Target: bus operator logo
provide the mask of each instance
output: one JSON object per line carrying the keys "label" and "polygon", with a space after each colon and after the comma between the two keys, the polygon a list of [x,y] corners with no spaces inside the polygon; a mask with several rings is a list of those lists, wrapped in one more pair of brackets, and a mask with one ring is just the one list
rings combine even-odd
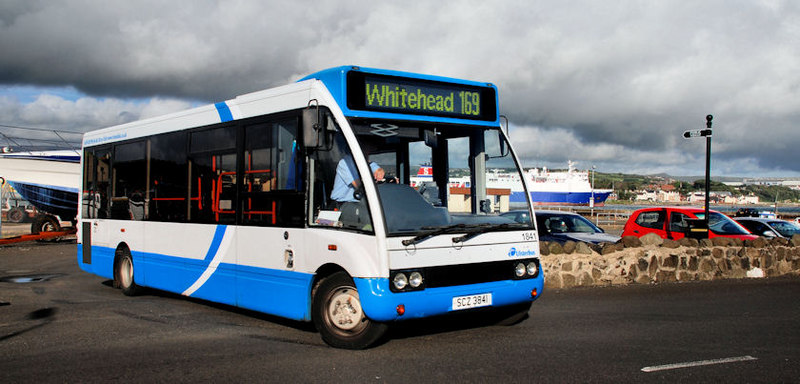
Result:
{"label": "bus operator logo", "polygon": [[508,256],[512,258],[515,257],[536,256],[536,252],[532,250],[518,250],[514,247],[513,247],[508,251]]}

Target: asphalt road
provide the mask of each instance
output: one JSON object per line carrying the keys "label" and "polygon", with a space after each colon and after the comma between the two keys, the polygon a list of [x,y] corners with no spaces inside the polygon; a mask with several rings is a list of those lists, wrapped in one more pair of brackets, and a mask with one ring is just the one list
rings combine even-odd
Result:
{"label": "asphalt road", "polygon": [[533,306],[528,320],[511,327],[492,326],[463,317],[450,317],[398,324],[388,341],[368,351],[336,350],[325,345],[312,326],[154,291],[141,296],[129,298],[112,288],[109,281],[80,271],[75,263],[75,243],[48,244],[28,243],[11,247],[0,247],[0,383],[35,382],[340,382],[352,383],[485,382],[800,382],[800,277],[567,290],[547,290]]}

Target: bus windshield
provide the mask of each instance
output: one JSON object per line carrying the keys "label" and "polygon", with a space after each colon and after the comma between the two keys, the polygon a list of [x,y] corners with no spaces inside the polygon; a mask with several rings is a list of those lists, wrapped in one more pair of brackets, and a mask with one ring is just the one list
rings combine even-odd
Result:
{"label": "bus windshield", "polygon": [[461,228],[480,227],[509,229],[530,228],[531,223],[520,224],[498,214],[511,210],[512,206],[527,207],[521,176],[507,143],[499,128],[476,126],[442,125],[395,121],[352,119],[351,124],[364,154],[372,167],[377,165],[384,170],[383,180],[377,180],[377,188],[389,235],[406,235],[443,228]]}

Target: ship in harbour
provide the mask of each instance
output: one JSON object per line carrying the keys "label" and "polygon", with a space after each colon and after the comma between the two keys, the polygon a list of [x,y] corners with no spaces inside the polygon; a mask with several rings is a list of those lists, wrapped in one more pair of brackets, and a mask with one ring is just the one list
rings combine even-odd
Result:
{"label": "ship in harbour", "polygon": [[[580,171],[575,168],[575,162],[569,161],[567,171],[550,171],[546,168],[532,168],[525,170],[523,174],[527,181],[530,191],[531,199],[535,205],[590,205],[593,197],[595,206],[602,206],[613,190],[609,189],[593,189],[590,180],[589,171]],[[487,172],[486,179],[488,188],[510,189],[509,201],[512,205],[525,203],[525,196],[518,175],[501,170],[494,169]],[[433,174],[431,165],[422,165],[416,176],[411,178],[412,186],[431,180]],[[450,178],[450,187],[470,187],[470,181],[468,176]]]}
{"label": "ship in harbour", "polygon": [[[527,179],[532,201],[537,205],[590,205],[593,197],[595,206],[603,205],[613,190],[609,189],[593,189],[590,180],[589,171],[580,171],[575,168],[575,162],[569,161],[567,171],[550,171],[546,168],[532,168],[525,171],[523,176]],[[524,192],[511,190],[510,202],[524,202]]]}

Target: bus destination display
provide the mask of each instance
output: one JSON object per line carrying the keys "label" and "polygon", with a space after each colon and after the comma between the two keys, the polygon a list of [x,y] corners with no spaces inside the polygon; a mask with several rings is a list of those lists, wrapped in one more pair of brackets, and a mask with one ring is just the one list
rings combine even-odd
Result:
{"label": "bus destination display", "polygon": [[430,115],[492,121],[496,119],[495,94],[493,87],[477,87],[383,76],[368,75],[361,73],[351,73],[348,79],[348,104],[351,109],[358,109],[410,114]]}

